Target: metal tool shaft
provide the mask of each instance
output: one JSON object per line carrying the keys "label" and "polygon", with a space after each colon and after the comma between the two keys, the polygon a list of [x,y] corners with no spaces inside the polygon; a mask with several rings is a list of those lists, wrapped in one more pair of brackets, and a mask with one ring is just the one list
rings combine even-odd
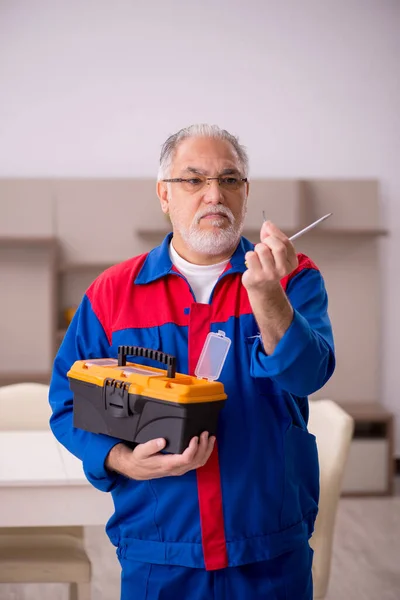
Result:
{"label": "metal tool shaft", "polygon": [[[289,238],[290,242],[298,238],[308,231],[316,226],[331,216],[332,216],[333,213],[329,213],[324,216],[320,218],[303,229],[296,233],[290,237]],[[265,211],[263,211],[263,217],[264,223],[266,220]]]}

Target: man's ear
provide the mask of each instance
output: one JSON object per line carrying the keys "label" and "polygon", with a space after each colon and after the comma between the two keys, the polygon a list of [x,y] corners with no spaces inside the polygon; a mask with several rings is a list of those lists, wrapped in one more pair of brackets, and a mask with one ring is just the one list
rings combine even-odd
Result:
{"label": "man's ear", "polygon": [[160,200],[161,208],[164,213],[167,214],[169,213],[168,190],[167,185],[167,183],[161,181],[157,181],[157,194]]}

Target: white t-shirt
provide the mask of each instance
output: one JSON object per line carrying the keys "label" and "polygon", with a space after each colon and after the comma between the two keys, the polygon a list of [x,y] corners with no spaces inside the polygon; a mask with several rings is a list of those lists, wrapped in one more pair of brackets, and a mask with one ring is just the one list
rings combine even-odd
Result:
{"label": "white t-shirt", "polygon": [[182,258],[176,251],[171,241],[169,248],[169,253],[171,261],[181,274],[187,279],[195,296],[196,302],[205,304],[209,303],[211,293],[218,279],[224,270],[229,261],[229,259],[219,263],[210,265],[197,265],[189,262]]}

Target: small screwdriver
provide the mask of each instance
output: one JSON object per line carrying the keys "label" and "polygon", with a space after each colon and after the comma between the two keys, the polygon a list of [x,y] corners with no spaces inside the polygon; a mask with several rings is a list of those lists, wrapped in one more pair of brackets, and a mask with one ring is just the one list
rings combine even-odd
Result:
{"label": "small screwdriver", "polygon": [[[332,216],[333,213],[329,213],[324,216],[320,218],[306,227],[296,233],[290,237],[289,236],[289,241],[292,241],[298,238],[308,231],[316,226],[331,216]],[[265,211],[263,211],[263,221],[265,222],[266,220]],[[247,262],[246,264],[245,262],[246,266],[247,268]]]}
{"label": "small screwdriver", "polygon": [[[298,238],[304,234],[304,233],[313,228],[331,216],[332,216],[333,213],[329,213],[324,216],[320,218],[295,234],[288,238],[290,242]],[[263,218],[264,222],[266,221],[265,212],[264,210],[263,212]]]}

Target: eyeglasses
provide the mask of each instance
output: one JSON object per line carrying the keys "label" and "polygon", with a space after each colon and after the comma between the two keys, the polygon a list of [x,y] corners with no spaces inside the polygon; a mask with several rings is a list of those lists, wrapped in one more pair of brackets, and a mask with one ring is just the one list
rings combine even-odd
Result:
{"label": "eyeglasses", "polygon": [[218,181],[219,187],[226,191],[236,191],[240,189],[247,180],[247,178],[242,178],[231,176],[209,177],[198,175],[190,178],[183,178],[163,179],[162,182],[175,183],[180,183],[183,189],[188,192],[194,193],[203,189],[205,185],[210,185],[210,182],[214,180]]}

